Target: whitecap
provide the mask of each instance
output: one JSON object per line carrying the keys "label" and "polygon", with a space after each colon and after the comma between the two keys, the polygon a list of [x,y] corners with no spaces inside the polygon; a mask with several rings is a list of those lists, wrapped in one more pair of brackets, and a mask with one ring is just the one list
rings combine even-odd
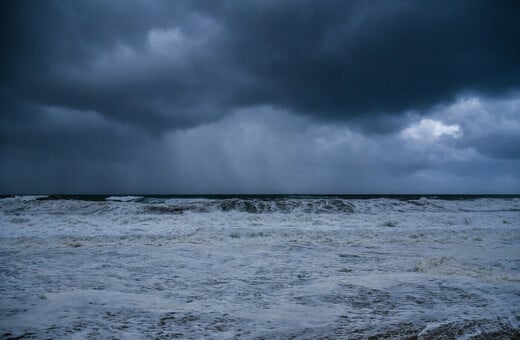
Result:
{"label": "whitecap", "polygon": [[133,201],[135,201],[139,200],[143,198],[142,196],[110,196],[105,199],[107,201],[130,202]]}

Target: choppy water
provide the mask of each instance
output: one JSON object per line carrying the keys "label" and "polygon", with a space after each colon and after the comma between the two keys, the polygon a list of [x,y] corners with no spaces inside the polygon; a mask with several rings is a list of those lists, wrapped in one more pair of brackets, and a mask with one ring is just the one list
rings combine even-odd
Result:
{"label": "choppy water", "polygon": [[274,196],[266,197],[9,197],[0,199],[0,335],[4,338],[203,338],[367,338],[371,336],[395,338],[512,338],[520,335],[520,197],[372,197]]}

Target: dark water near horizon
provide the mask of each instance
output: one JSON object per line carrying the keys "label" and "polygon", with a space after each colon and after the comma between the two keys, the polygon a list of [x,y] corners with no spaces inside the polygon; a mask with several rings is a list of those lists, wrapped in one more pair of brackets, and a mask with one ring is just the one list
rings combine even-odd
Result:
{"label": "dark water near horizon", "polygon": [[96,196],[52,195],[48,196],[2,196],[0,203],[0,338],[247,338],[377,338],[472,339],[516,338],[520,331],[520,195],[192,195]]}
{"label": "dark water near horizon", "polygon": [[102,201],[112,197],[117,198],[132,197],[148,199],[150,198],[169,199],[182,198],[223,199],[230,199],[234,198],[241,199],[259,199],[266,200],[275,199],[298,198],[302,199],[309,198],[327,198],[350,199],[370,199],[385,198],[403,200],[417,200],[421,198],[425,198],[447,200],[471,200],[483,198],[502,198],[506,199],[513,198],[520,198],[520,194],[139,194],[134,193],[132,194],[32,194],[28,195],[6,194],[0,194],[0,199],[14,197],[32,197],[38,200],[52,200],[67,199],[93,201]]}

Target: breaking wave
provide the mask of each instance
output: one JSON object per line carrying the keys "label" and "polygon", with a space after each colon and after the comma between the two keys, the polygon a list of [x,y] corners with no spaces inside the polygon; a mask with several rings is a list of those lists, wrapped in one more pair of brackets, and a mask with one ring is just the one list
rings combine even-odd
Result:
{"label": "breaking wave", "polygon": [[112,210],[130,209],[147,214],[181,214],[186,213],[235,212],[253,214],[291,213],[314,214],[337,214],[393,212],[397,213],[408,212],[465,212],[472,213],[485,212],[520,212],[520,198],[515,196],[506,197],[478,196],[448,196],[444,197],[432,196],[425,197],[415,196],[401,196],[383,197],[369,196],[365,197],[333,196],[222,196],[197,197],[153,196],[50,196],[9,196],[0,199],[4,208],[22,209],[32,202],[37,202],[41,209],[57,210],[56,214],[65,208],[70,211],[76,208],[84,210],[87,205],[87,213],[106,212]]}
{"label": "breaking wave", "polygon": [[187,212],[195,213],[220,212],[238,212],[254,214],[277,213],[339,214],[352,213],[379,213],[383,211],[392,212],[414,212],[418,211],[441,212],[483,212],[520,211],[520,200],[513,200],[508,202],[485,199],[478,201],[450,201],[439,199],[423,198],[411,200],[406,199],[384,198],[359,199],[326,197],[284,197],[282,198],[232,198],[210,199],[171,199],[141,198],[132,201],[142,203],[146,212],[166,214],[181,214]]}
{"label": "breaking wave", "polygon": [[141,196],[110,196],[105,199],[105,200],[110,201],[129,202],[134,201],[138,201],[143,199],[143,197]]}
{"label": "breaking wave", "polygon": [[337,199],[291,199],[269,200],[247,199],[227,199],[222,201],[212,202],[212,204],[217,210],[224,211],[234,211],[252,213],[276,213],[274,212],[289,213],[297,212],[306,213],[350,213],[354,212],[354,205],[345,200]]}

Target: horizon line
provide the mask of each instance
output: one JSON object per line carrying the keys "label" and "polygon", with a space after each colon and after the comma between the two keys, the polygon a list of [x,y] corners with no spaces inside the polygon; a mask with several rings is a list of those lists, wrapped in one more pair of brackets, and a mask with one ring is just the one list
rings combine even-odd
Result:
{"label": "horizon line", "polygon": [[0,198],[19,196],[35,196],[58,197],[90,197],[130,196],[155,197],[216,197],[220,196],[235,197],[250,197],[255,196],[259,197],[278,196],[342,196],[346,197],[393,196],[441,196],[445,197],[454,196],[520,196],[520,193],[166,193],[86,193],[0,193]]}

